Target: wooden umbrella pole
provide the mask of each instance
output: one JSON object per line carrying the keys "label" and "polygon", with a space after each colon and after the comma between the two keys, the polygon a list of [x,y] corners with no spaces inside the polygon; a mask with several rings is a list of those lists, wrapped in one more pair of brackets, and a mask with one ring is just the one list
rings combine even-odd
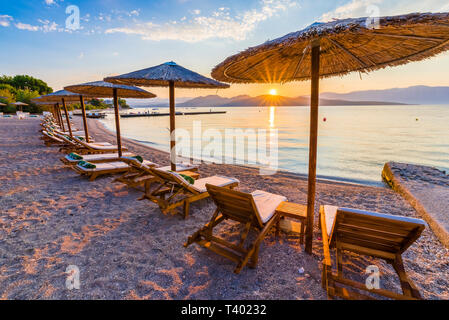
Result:
{"label": "wooden umbrella pole", "polygon": [[115,112],[115,116],[116,132],[117,139],[118,153],[119,157],[123,156],[122,155],[121,139],[120,124],[120,119],[119,110],[118,97],[117,90],[115,87],[113,90],[113,100]]}
{"label": "wooden umbrella pole", "polygon": [[309,152],[308,190],[307,205],[307,218],[306,239],[305,250],[308,254],[312,253],[313,232],[315,203],[316,183],[316,173],[317,151],[318,123],[319,93],[320,55],[320,45],[319,40],[312,42],[311,59],[311,67],[312,71],[311,90],[310,131]]}
{"label": "wooden umbrella pole", "polygon": [[88,143],[90,142],[89,139],[88,127],[87,122],[85,106],[84,100],[82,95],[79,95],[80,103],[82,112],[83,120],[84,129],[86,141]]}
{"label": "wooden umbrella pole", "polygon": [[170,111],[169,109],[170,117],[170,149],[171,169],[172,171],[176,171],[176,149],[175,151],[176,141],[174,136],[175,126],[175,86],[174,81],[170,81],[169,84],[169,93]]}
{"label": "wooden umbrella pole", "polygon": [[62,131],[65,131],[65,128],[63,120],[62,115],[60,108],[59,103],[56,104],[57,108],[58,114],[61,127]]}
{"label": "wooden umbrella pole", "polygon": [[73,137],[70,121],[68,112],[65,100],[66,99],[62,98],[62,102],[64,109],[66,119],[68,128],[69,130],[70,137]]}
{"label": "wooden umbrella pole", "polygon": [[62,115],[61,109],[59,103],[58,104],[58,108],[57,106],[58,110],[60,119],[63,131],[67,130],[65,128],[65,126],[64,121]]}
{"label": "wooden umbrella pole", "polygon": [[60,126],[59,116],[58,116],[56,108],[56,104],[54,104],[52,109],[52,113],[54,118],[59,126]]}

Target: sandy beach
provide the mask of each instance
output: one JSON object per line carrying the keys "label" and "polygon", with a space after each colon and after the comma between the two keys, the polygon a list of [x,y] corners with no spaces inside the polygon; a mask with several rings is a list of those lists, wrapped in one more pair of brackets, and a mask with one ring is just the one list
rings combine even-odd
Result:
{"label": "sandy beach", "polygon": [[[156,205],[148,201],[137,201],[141,192],[113,182],[113,177],[106,177],[90,182],[64,166],[59,159],[61,155],[56,147],[46,147],[40,139],[39,120],[0,119],[0,209],[0,299],[302,299],[326,299],[326,294],[321,285],[321,270],[322,250],[317,212],[314,234],[313,255],[306,255],[296,236],[269,234],[262,245],[257,269],[244,268],[239,276],[233,273],[234,263],[197,246],[183,247],[186,238],[208,221],[213,213],[214,205],[209,199],[192,205],[190,217],[185,221],[181,216],[165,216]],[[449,253],[428,227],[413,246],[403,254],[406,269],[425,299],[449,299]],[[420,218],[414,209],[400,196],[390,189],[320,181],[317,185],[317,205],[326,204]],[[258,189],[286,196],[289,201],[306,204],[307,181],[299,176],[283,173],[265,177],[259,176],[257,169],[228,165],[202,164],[199,171],[202,177],[218,174],[234,177],[240,180],[239,190],[252,191]],[[381,271],[381,287],[400,291],[400,285],[392,267],[382,262],[353,255],[344,259],[347,276],[355,280],[364,281],[366,265],[377,264]],[[168,154],[123,138],[123,143],[132,152],[161,165],[169,164]],[[89,119],[90,133],[98,141],[115,142],[115,136],[96,121]],[[79,267],[81,288],[77,290],[66,290],[66,269],[70,264]],[[231,238],[238,234],[239,228],[230,223],[220,230]],[[81,129],[81,119],[75,117],[75,121]],[[298,271],[304,267],[304,275]]]}

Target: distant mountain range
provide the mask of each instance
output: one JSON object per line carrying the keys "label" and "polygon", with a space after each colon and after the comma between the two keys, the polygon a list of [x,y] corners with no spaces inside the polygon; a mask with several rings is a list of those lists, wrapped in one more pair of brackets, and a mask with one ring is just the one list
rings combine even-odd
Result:
{"label": "distant mountain range", "polygon": [[414,104],[449,104],[449,87],[412,86],[407,88],[398,88],[382,90],[375,90],[359,91],[342,94],[336,93],[323,93],[319,96],[326,99],[342,99],[352,101],[366,100],[371,101],[371,100],[378,101],[390,101],[399,103]]}
{"label": "distant mountain range", "polygon": [[[383,90],[377,90],[357,91],[343,94],[339,93],[326,92],[320,94],[320,105],[326,106],[357,105],[383,105],[416,104],[428,105],[435,104],[449,104],[449,87],[412,86],[414,87],[389,89]],[[308,106],[310,100],[309,96],[289,97],[265,95],[254,97],[247,95],[242,95],[230,98],[227,98],[216,95],[209,95],[192,99],[186,98],[176,98],[177,107],[203,107],[248,106]],[[167,99],[161,99],[158,98],[149,100],[141,100],[127,99],[128,103],[133,107],[155,106],[164,107],[168,106]]]}
{"label": "distant mountain range", "polygon": [[[306,106],[310,105],[310,98],[302,96],[298,97],[287,97],[275,95],[264,95],[253,97],[246,95],[237,96],[232,98],[226,98],[215,95],[210,95],[192,99],[177,105],[179,107],[223,107],[266,106]],[[353,101],[337,99],[320,99],[320,105],[325,106],[370,105],[380,105],[403,104],[401,103],[388,102],[380,101]]]}

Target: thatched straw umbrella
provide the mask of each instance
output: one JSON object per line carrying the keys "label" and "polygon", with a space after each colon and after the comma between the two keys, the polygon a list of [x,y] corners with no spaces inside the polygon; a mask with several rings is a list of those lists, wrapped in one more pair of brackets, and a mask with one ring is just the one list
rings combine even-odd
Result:
{"label": "thatched straw umbrella", "polygon": [[49,110],[53,116],[53,117],[57,122],[60,126],[59,117],[56,110],[56,105],[55,103],[47,102],[35,102],[36,105],[45,106],[49,107]]}
{"label": "thatched straw umbrella", "polygon": [[174,62],[169,62],[153,67],[117,76],[105,78],[104,80],[112,83],[151,87],[169,87],[170,115],[170,130],[171,170],[176,171],[176,164],[175,139],[174,135],[175,127],[175,87],[182,88],[229,88],[229,85],[221,83],[212,79],[203,76],[197,73],[180,66]]}
{"label": "thatched straw umbrella", "polygon": [[22,112],[23,110],[23,106],[28,106],[28,104],[26,103],[20,102],[16,102],[12,104],[16,106],[16,107],[20,107],[20,111]]}
{"label": "thatched straw umbrella", "polygon": [[[44,96],[39,97],[34,101],[38,101],[38,99],[47,99],[51,102],[58,101],[62,101],[63,105],[66,103],[80,103],[83,116],[83,120],[84,130],[86,142],[90,142],[89,137],[87,126],[85,119],[85,111],[84,96],[70,92],[66,90],[61,90],[54,93]],[[60,114],[59,103],[55,104],[56,112],[56,117],[61,127],[64,131],[64,126],[61,113]],[[67,107],[64,107],[67,118],[69,112],[66,112]],[[95,96],[90,96],[90,98],[95,98]]]}
{"label": "thatched straw umbrella", "polygon": [[[67,124],[70,136],[73,137],[69,116],[67,108],[67,103],[77,103],[80,95],[64,90],[61,90],[45,95],[31,100],[36,103],[43,102],[50,102],[57,103],[57,108],[60,114],[59,103],[62,102],[65,114]],[[61,126],[63,130],[65,130],[64,125],[61,114],[60,113],[61,120]],[[86,131],[85,136],[87,137]]]}
{"label": "thatched straw umbrella", "polygon": [[[78,94],[107,98],[113,97],[115,113],[116,133],[119,158],[122,156],[121,138],[120,125],[120,118],[119,111],[118,96],[125,98],[155,98],[156,95],[142,89],[136,87],[125,85],[118,85],[102,81],[97,81],[64,87],[64,89]],[[85,128],[87,128],[87,123],[85,123]],[[82,117],[86,117],[84,113]]]}
{"label": "thatched straw umbrella", "polygon": [[417,14],[378,18],[378,25],[372,24],[373,19],[367,18],[338,20],[327,23],[315,23],[301,31],[291,33],[282,37],[248,49],[227,59],[213,69],[212,76],[217,80],[235,83],[262,83],[285,82],[311,79],[311,107],[308,188],[306,251],[311,254],[312,244],[315,199],[319,88],[319,78],[341,76],[355,71],[368,72],[388,67],[401,65],[414,61],[420,61],[449,49],[449,13]]}

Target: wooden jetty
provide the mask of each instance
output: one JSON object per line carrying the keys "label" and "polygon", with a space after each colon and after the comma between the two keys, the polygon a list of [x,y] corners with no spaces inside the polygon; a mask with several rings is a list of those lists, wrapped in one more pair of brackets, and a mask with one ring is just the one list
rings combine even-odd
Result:
{"label": "wooden jetty", "polygon": [[[136,114],[122,114],[119,116],[123,118],[142,117],[151,117],[168,116],[171,114],[167,113],[138,113]],[[212,111],[206,112],[208,111],[196,112],[179,112],[179,111],[174,114],[179,115],[193,115],[212,114],[224,114],[227,112],[225,111]]]}

